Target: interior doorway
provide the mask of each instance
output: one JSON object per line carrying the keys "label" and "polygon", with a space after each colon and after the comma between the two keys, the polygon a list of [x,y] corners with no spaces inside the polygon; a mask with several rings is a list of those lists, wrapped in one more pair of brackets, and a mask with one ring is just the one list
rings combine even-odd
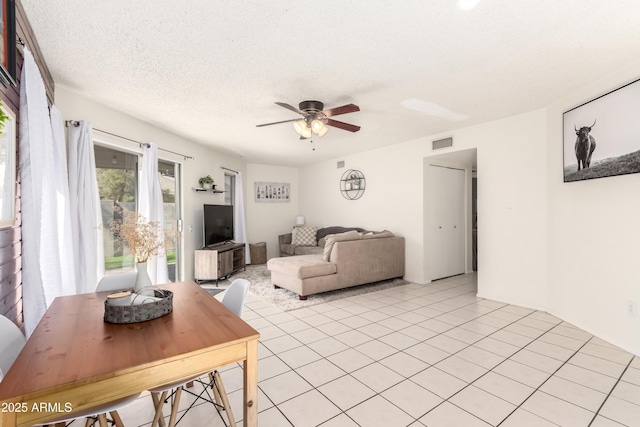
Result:
{"label": "interior doorway", "polygon": [[432,248],[431,255],[431,279],[436,280],[465,273],[465,191],[465,169],[436,165],[430,165],[429,177],[431,198],[430,209],[430,232],[431,236],[430,240]]}
{"label": "interior doorway", "polygon": [[[470,273],[477,270],[478,253],[477,249],[478,233],[477,227],[478,203],[477,187],[473,188],[477,182],[477,148],[440,154],[424,158],[423,167],[424,185],[423,210],[424,214],[423,223],[424,270],[425,283],[458,274]],[[446,208],[442,204],[450,204]]]}
{"label": "interior doorway", "polygon": [[472,174],[472,240],[472,269],[474,272],[478,271],[478,253],[477,224],[478,226],[477,215],[477,171],[473,169]]}

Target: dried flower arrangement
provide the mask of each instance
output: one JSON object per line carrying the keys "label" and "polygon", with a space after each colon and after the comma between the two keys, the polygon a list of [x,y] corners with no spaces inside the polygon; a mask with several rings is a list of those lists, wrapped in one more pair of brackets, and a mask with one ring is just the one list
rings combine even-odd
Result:
{"label": "dried flower arrangement", "polygon": [[114,235],[115,240],[126,245],[128,249],[134,256],[135,262],[140,263],[147,262],[151,256],[164,256],[165,252],[164,231],[162,224],[155,221],[148,221],[146,217],[136,212],[125,209],[122,209],[122,219],[114,220],[109,220],[109,229]]}

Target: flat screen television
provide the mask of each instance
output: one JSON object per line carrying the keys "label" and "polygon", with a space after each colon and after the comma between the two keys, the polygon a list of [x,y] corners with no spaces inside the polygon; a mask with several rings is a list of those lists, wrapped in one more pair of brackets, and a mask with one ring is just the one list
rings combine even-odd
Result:
{"label": "flat screen television", "polygon": [[204,220],[204,247],[223,243],[228,241],[232,241],[234,237],[234,223],[233,206],[229,205],[213,205],[205,204],[203,212]]}

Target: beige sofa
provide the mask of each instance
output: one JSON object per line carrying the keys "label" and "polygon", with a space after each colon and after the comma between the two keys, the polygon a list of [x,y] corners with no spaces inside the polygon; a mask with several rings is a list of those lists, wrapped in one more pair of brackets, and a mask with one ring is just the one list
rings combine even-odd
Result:
{"label": "beige sofa", "polygon": [[296,292],[302,301],[309,295],[404,276],[405,266],[405,242],[403,237],[398,237],[389,232],[363,234],[354,231],[326,236],[325,253],[273,258],[266,263],[271,273],[271,280],[274,285]]}

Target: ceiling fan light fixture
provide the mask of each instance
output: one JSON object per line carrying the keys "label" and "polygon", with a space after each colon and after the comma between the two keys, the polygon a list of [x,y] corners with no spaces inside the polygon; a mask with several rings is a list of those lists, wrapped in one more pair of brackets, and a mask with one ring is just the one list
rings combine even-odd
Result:
{"label": "ceiling fan light fixture", "polygon": [[303,135],[304,128],[306,128],[306,124],[305,120],[301,119],[302,120],[298,120],[293,123],[293,126],[295,130],[299,135]]}
{"label": "ceiling fan light fixture", "polygon": [[276,102],[276,104],[296,113],[300,114],[304,118],[286,120],[256,125],[256,127],[260,127],[285,123],[293,123],[294,130],[304,139],[311,138],[314,133],[321,137],[328,132],[328,127],[336,127],[343,130],[351,132],[356,132],[360,130],[360,126],[355,125],[335,120],[331,117],[360,111],[360,108],[354,104],[348,104],[323,111],[324,103],[317,101],[302,101],[297,108],[286,103],[280,102]]}
{"label": "ceiling fan light fixture", "polygon": [[312,134],[312,130],[311,127],[307,126],[307,124],[306,120],[302,119],[294,122],[294,128],[296,132],[300,135],[305,138],[310,138]]}
{"label": "ceiling fan light fixture", "polygon": [[321,120],[315,119],[311,122],[311,127],[313,132],[317,134],[321,131],[323,127],[325,127],[323,122]]}
{"label": "ceiling fan light fixture", "polygon": [[325,135],[328,132],[329,128],[325,125],[323,123],[323,125],[319,131],[317,133],[319,137],[321,137]]}

